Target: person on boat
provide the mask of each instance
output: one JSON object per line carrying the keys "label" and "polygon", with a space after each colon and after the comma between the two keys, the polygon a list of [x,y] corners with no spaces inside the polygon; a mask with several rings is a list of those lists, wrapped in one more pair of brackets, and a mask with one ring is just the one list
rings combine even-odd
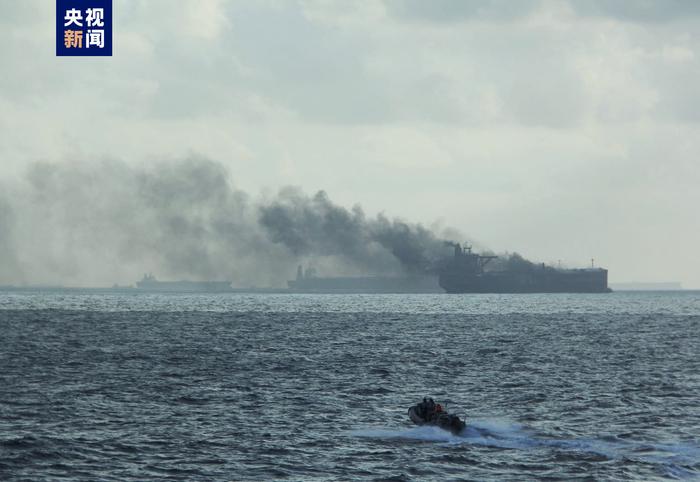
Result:
{"label": "person on boat", "polygon": [[432,398],[425,397],[421,403],[417,405],[417,413],[424,421],[428,422],[434,418],[437,411],[438,404],[436,404]]}

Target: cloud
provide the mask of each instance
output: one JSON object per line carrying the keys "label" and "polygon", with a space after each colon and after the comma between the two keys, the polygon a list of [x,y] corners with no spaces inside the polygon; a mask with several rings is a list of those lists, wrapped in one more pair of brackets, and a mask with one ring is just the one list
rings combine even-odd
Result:
{"label": "cloud", "polygon": [[516,2],[505,0],[434,0],[429,2],[418,0],[386,0],[387,9],[397,17],[408,20],[446,22],[453,22],[467,20],[494,20],[499,21],[516,19],[533,11],[540,2],[536,0],[523,0]]}
{"label": "cloud", "polygon": [[569,0],[570,3],[580,15],[584,15],[610,18],[623,21],[656,23],[687,19],[689,17],[695,17],[700,15],[700,4],[694,0],[666,0],[644,1],[592,0]]}
{"label": "cloud", "polygon": [[434,0],[429,2],[418,0],[385,0],[387,11],[399,18],[404,20],[424,22],[444,22],[449,23],[467,21],[510,22],[535,13],[563,7],[572,9],[577,14],[583,16],[606,18],[628,22],[657,23],[686,19],[700,14],[700,5],[694,0],[621,1],[617,0],[562,0],[558,1],[536,0],[524,0],[516,2],[505,0]]}

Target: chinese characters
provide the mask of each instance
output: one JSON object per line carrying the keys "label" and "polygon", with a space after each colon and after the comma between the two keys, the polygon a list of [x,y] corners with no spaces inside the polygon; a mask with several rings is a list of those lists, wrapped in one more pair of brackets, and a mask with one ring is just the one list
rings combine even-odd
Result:
{"label": "chinese characters", "polygon": [[111,0],[57,0],[57,55],[80,56],[112,56],[111,29],[111,10],[112,4]]}
{"label": "chinese characters", "polygon": [[[88,27],[104,27],[104,8],[88,8],[86,11],[85,21]],[[82,48],[83,30],[64,30],[64,42],[66,48]],[[85,43],[85,47],[95,46],[98,48],[104,48],[104,29],[93,29],[87,30],[87,39]],[[81,11],[74,8],[66,11],[64,27],[70,26],[74,24],[77,26],[82,27],[83,16]]]}

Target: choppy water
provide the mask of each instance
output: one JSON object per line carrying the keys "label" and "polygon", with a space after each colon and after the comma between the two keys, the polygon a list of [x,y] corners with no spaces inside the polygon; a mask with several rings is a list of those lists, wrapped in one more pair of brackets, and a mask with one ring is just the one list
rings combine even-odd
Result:
{"label": "choppy water", "polygon": [[[55,291],[51,292],[0,292],[0,480],[365,480],[700,479],[700,293],[614,293],[606,295],[354,295],[342,296],[264,295],[160,295]],[[461,415],[467,414],[469,428],[458,437],[431,427],[412,427],[406,415],[407,406],[430,394]]]}

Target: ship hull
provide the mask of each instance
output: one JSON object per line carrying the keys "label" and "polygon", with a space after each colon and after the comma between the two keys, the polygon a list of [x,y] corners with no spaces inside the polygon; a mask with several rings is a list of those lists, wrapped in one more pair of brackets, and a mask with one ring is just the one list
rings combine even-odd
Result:
{"label": "ship hull", "polygon": [[611,291],[607,284],[607,270],[601,269],[591,269],[587,270],[569,270],[563,271],[551,270],[538,273],[514,273],[504,272],[475,274],[459,273],[442,273],[439,278],[440,286],[448,293],[606,293]]}

